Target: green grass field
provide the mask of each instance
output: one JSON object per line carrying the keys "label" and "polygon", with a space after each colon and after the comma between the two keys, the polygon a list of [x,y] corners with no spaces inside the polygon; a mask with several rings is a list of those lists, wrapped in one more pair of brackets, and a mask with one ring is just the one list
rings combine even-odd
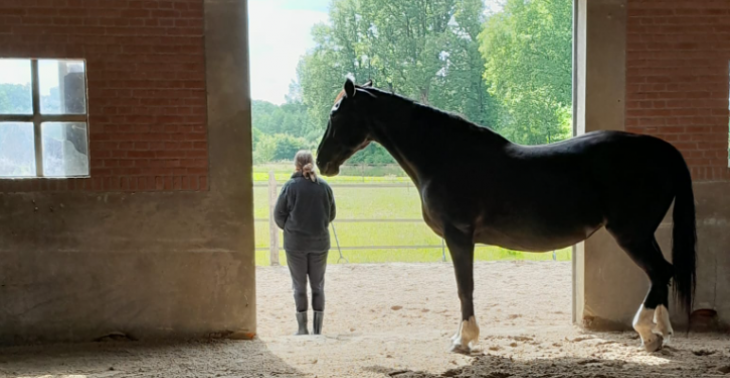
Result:
{"label": "green grass field", "polygon": [[[352,263],[418,262],[435,262],[442,261],[442,240],[428,228],[423,221],[408,223],[339,223],[335,220],[335,226],[341,247],[434,245],[434,248],[414,249],[386,249],[342,250],[343,255]],[[359,187],[333,187],[338,209],[337,219],[421,219],[420,201],[417,193],[413,187],[405,188]],[[381,172],[367,172],[365,168],[353,167],[349,170],[343,169],[341,175],[325,179],[330,183],[380,183],[387,182],[410,183],[409,179],[397,171],[388,176],[357,176],[360,172],[382,174]],[[525,253],[506,250],[501,248],[478,245],[476,251],[476,259],[484,261],[503,260],[552,260],[552,253]],[[274,170],[278,188],[290,177],[291,169],[288,165],[277,165],[258,166],[254,168],[254,182],[258,185],[268,182],[268,170]],[[257,220],[268,219],[268,188],[256,186],[254,190],[254,216]],[[269,248],[269,221],[256,221],[256,248]],[[268,249],[256,251],[256,265],[270,265]],[[339,258],[334,237],[331,233],[332,247],[329,257],[329,263],[337,263]],[[571,260],[571,248],[556,251],[557,260]],[[286,259],[285,252],[280,252],[280,263],[285,264]],[[283,238],[279,230],[279,244],[283,245]],[[446,258],[451,261],[447,249]]]}

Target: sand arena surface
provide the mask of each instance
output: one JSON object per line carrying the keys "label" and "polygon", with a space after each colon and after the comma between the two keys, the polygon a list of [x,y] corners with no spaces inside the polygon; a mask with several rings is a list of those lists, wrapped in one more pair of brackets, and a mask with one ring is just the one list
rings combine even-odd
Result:
{"label": "sand arena surface", "polygon": [[290,336],[296,329],[290,278],[286,267],[261,267],[257,269],[259,339],[254,341],[201,341],[185,343],[159,344],[125,341],[101,342],[77,345],[32,346],[0,349],[0,377],[400,377],[592,377],[730,377],[730,335],[677,334],[662,352],[651,354],[644,352],[635,333],[589,333],[571,325],[571,301],[570,262],[478,262],[475,268],[475,309],[481,331],[480,342],[472,357],[448,353],[449,340],[458,327],[459,307],[452,265],[447,263],[334,265],[328,266],[324,336]]}

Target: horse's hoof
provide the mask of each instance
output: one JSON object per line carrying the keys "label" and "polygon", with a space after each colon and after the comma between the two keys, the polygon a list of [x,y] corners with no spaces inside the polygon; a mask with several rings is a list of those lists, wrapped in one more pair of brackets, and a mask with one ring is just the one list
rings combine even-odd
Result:
{"label": "horse's hoof", "polygon": [[466,355],[470,355],[471,354],[471,350],[469,346],[465,346],[460,344],[452,344],[452,346],[450,352],[460,354]]}
{"label": "horse's hoof", "polygon": [[673,329],[667,327],[657,326],[655,330],[654,331],[655,334],[664,339],[663,343],[665,344],[665,345],[669,343],[670,339],[674,334]]}
{"label": "horse's hoof", "polygon": [[671,330],[665,330],[658,335],[659,338],[662,339],[662,345],[665,346],[669,344],[674,334],[673,330],[669,329]]}
{"label": "horse's hoof", "polygon": [[663,341],[664,339],[661,335],[655,334],[653,334],[651,338],[648,339],[650,340],[645,341],[643,345],[646,351],[650,353],[656,352],[662,349],[663,345]]}

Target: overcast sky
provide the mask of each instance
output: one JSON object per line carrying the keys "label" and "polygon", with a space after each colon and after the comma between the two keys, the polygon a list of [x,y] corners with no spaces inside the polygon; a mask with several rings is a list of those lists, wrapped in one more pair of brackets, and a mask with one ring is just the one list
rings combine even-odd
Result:
{"label": "overcast sky", "polygon": [[296,67],[301,56],[308,50],[314,47],[310,32],[312,26],[318,23],[327,21],[330,0],[249,0],[249,35],[251,70],[251,90],[253,99],[264,100],[277,104],[283,103],[288,92],[289,85],[296,77]]}

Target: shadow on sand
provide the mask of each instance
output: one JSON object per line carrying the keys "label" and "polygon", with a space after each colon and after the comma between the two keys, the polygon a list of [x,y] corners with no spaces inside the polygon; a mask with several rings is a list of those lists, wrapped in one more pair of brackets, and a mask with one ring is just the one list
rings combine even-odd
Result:
{"label": "shadow on sand", "polygon": [[0,377],[38,377],[51,378],[71,376],[75,378],[108,377],[284,377],[298,377],[303,375],[269,351],[265,343],[259,340],[245,341],[215,340],[209,341],[155,343],[127,341],[123,342],[104,342],[77,344],[62,344],[0,348]]}
{"label": "shadow on sand", "polygon": [[[363,369],[370,372],[382,374],[386,377],[408,378],[477,377],[483,378],[532,377],[555,378],[561,377],[578,378],[660,377],[679,377],[686,378],[709,377],[730,377],[730,342],[721,347],[716,342],[713,347],[703,348],[692,347],[680,344],[676,348],[668,345],[661,351],[650,355],[636,349],[637,356],[655,357],[650,361],[637,362],[598,356],[589,358],[563,357],[528,360],[520,360],[481,352],[474,355],[472,364],[452,369],[439,374],[404,369],[400,370],[378,366],[373,366]],[[599,333],[606,344],[627,342],[626,334]]]}

